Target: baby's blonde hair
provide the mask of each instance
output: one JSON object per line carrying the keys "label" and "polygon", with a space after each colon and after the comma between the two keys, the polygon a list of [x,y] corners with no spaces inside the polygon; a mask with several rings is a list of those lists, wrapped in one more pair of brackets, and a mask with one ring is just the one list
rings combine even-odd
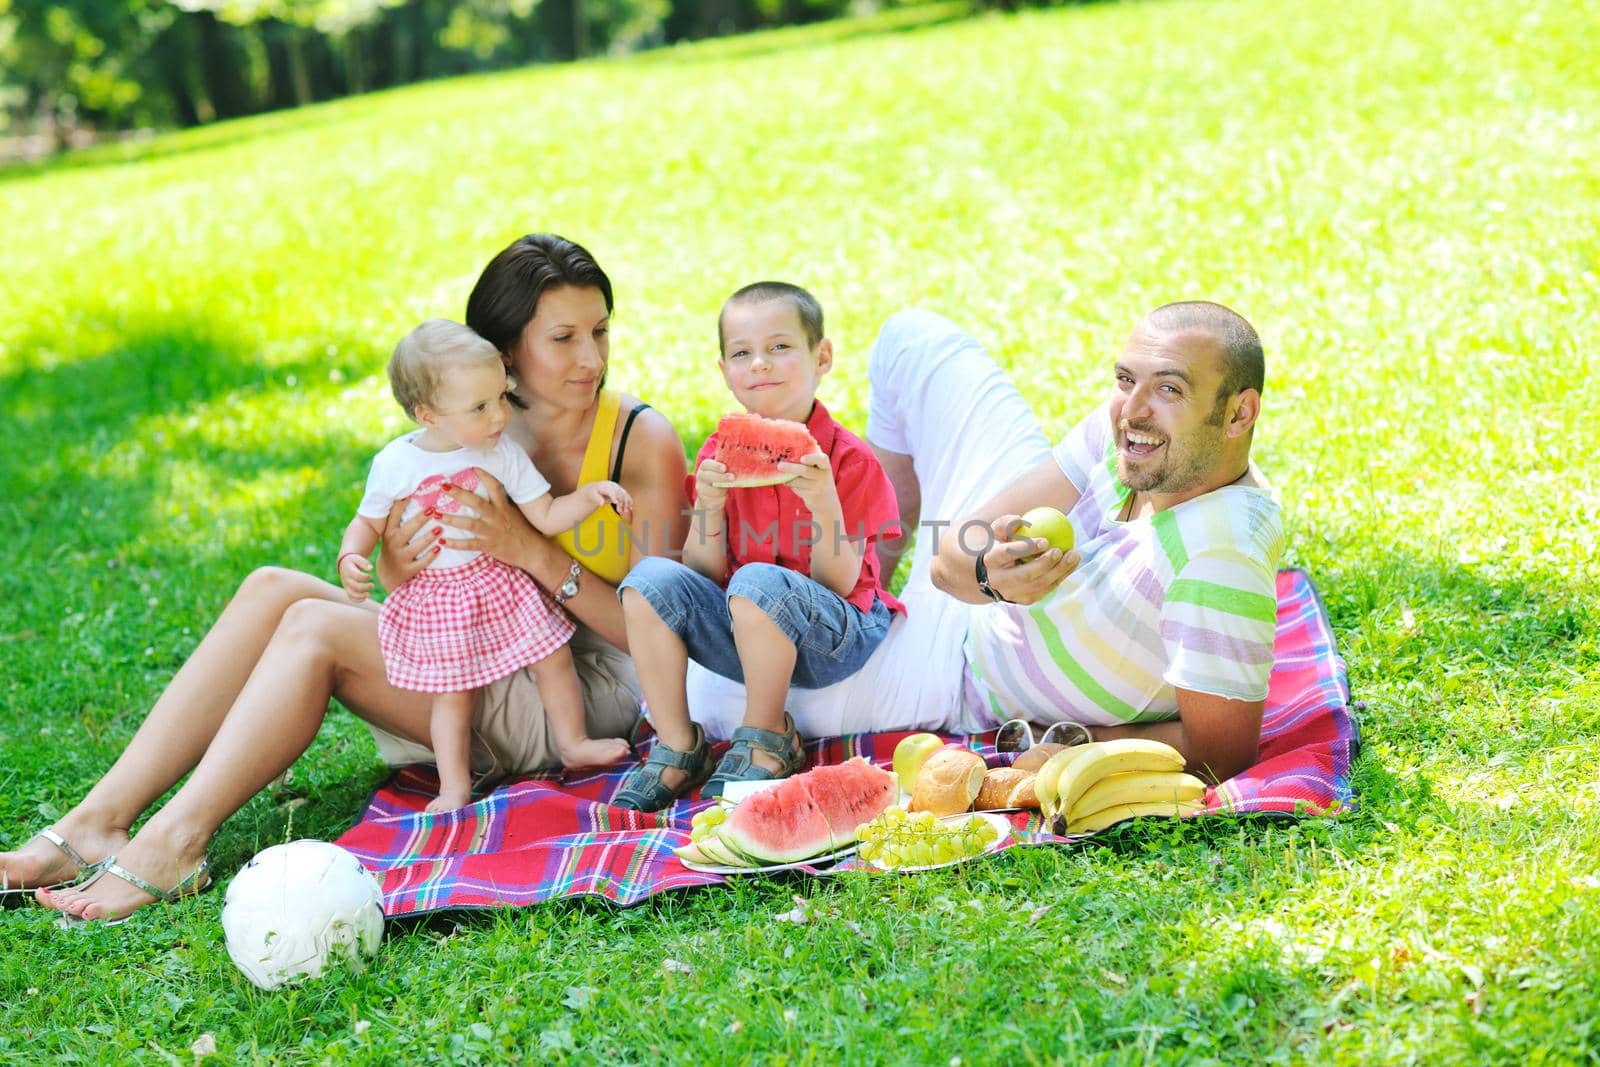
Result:
{"label": "baby's blonde hair", "polygon": [[388,377],[395,398],[411,419],[416,420],[416,408],[423,404],[433,404],[439,384],[447,371],[454,368],[502,362],[501,354],[495,346],[464,325],[446,319],[430,319],[416,327],[397,344],[387,368]]}

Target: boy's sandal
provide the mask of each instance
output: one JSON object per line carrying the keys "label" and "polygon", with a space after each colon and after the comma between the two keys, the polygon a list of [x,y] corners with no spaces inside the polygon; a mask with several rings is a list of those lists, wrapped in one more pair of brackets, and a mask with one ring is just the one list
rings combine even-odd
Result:
{"label": "boy's sandal", "polygon": [[[695,744],[689,752],[681,752],[670,748],[658,738],[644,763],[629,773],[610,802],[614,806],[644,812],[655,812],[670,805],[706,780],[713,768],[710,747],[699,724],[694,724]],[[661,771],[670,767],[685,772],[685,780],[677,787],[669,787],[661,781]]]}
{"label": "boy's sandal", "polygon": [[655,736],[653,732],[653,728],[647,717],[641,712],[630,729],[626,739],[629,748],[636,759],[642,756],[642,748],[646,741]]}
{"label": "boy's sandal", "polygon": [[105,860],[93,863],[88,861],[53,829],[46,828],[36,833],[23,847],[35,839],[43,839],[58,849],[74,864],[76,871],[72,877],[64,881],[41,886],[13,887],[0,883],[0,903],[5,903],[31,896],[38,889],[51,890],[65,888],[82,882],[95,876],[102,868]]}
{"label": "boy's sandal", "polygon": [[[154,903],[169,903],[204,892],[211,884],[208,857],[203,857],[195,870],[173,887],[164,890],[117,863],[114,855],[102,861],[98,871],[83,885],[84,889],[107,874],[126,882],[152,897]],[[62,926],[74,926],[82,923],[97,922],[112,926],[124,924],[136,912],[131,912],[127,915],[112,919],[88,920],[65,912],[59,921]]]}
{"label": "boy's sandal", "polygon": [[[786,730],[781,733],[754,727],[740,727],[733,732],[730,746],[702,792],[704,797],[720,797],[726,783],[758,781],[786,778],[802,769],[805,763],[805,753],[792,717],[785,713]],[[753,752],[756,748],[777,758],[780,765],[777,770],[770,770],[753,761]]]}

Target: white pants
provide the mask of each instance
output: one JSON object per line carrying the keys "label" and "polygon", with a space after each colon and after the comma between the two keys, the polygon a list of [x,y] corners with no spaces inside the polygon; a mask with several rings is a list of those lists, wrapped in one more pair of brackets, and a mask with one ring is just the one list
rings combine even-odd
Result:
{"label": "white pants", "polygon": [[[870,393],[867,441],[880,449],[911,456],[921,493],[921,518],[908,580],[900,596],[909,613],[895,618],[884,641],[857,674],[824,689],[791,689],[787,706],[803,735],[811,737],[913,729],[962,729],[985,724],[967,719],[963,698],[965,668],[963,648],[971,611],[983,609],[954,599],[932,586],[929,563],[943,531],[967,518],[1005,486],[1051,454],[1035,416],[1012,383],[976,341],[942,316],[914,309],[890,316],[873,345],[868,366]],[[745,707],[743,686],[690,662],[687,701],[692,717],[714,738],[726,738],[742,721]]]}

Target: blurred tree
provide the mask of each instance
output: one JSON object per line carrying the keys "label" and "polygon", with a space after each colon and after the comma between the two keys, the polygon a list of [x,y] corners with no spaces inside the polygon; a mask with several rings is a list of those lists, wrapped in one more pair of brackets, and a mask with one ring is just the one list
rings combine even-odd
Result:
{"label": "blurred tree", "polygon": [[[674,41],[832,17],[858,4],[916,3],[920,0],[0,0],[0,131],[19,124],[46,133],[64,147],[83,126],[114,127],[203,123],[402,83],[486,69],[628,51]],[[1011,0],[971,0],[974,6]]]}
{"label": "blurred tree", "polygon": [[366,65],[358,29],[376,18],[383,9],[398,6],[404,0],[172,0],[179,7],[188,12],[209,13],[235,26],[252,27],[265,20],[275,20],[289,29],[281,37],[295,103],[304,105],[318,98],[334,95],[331,86],[327,92],[318,93],[308,55],[316,34],[321,34],[341,57],[345,92],[358,93],[369,88]]}
{"label": "blurred tree", "polygon": [[99,3],[92,0],[9,0],[4,13],[5,83],[11,85],[22,109],[32,114],[36,123],[50,133],[63,148],[84,116],[118,122],[134,115],[144,93],[134,65],[142,49],[159,30],[162,17],[159,0],[122,0],[116,3]]}

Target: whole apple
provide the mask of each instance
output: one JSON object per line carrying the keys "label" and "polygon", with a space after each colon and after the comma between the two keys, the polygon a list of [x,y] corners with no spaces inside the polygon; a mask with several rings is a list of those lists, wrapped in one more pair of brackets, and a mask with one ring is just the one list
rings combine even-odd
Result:
{"label": "whole apple", "polygon": [[[1074,530],[1066,515],[1054,507],[1042,506],[1028,510],[1022,517],[1022,523],[1018,528],[1016,536],[1043,537],[1051,547],[1060,549],[1063,554],[1071,551],[1075,543]],[[1021,562],[1027,562],[1037,558],[1038,553],[1021,558]]]}

